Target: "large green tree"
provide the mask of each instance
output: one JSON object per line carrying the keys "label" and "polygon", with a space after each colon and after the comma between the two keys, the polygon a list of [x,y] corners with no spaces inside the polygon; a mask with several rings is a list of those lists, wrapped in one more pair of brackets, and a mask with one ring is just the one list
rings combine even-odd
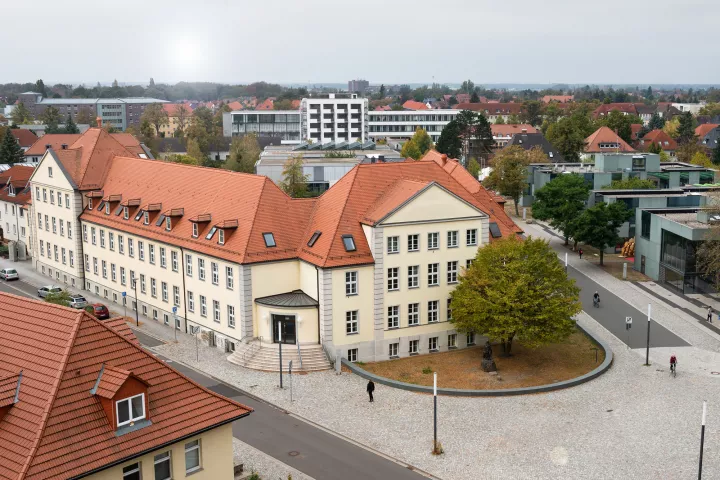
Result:
{"label": "large green tree", "polygon": [[450,158],[459,159],[462,154],[462,140],[460,136],[461,133],[459,123],[455,120],[451,120],[443,129],[436,145],[436,150],[441,153],[445,154]]}
{"label": "large green tree", "polygon": [[304,174],[303,167],[304,161],[302,155],[290,157],[285,163],[282,171],[283,178],[279,185],[288,195],[294,198],[301,198],[308,197],[309,193],[307,183],[309,180],[309,175]]}
{"label": "large green tree", "polygon": [[42,123],[46,125],[45,132],[51,134],[61,133],[58,126],[61,120],[61,115],[57,108],[52,106],[48,106],[39,117],[39,119]]}
{"label": "large green tree", "polygon": [[595,205],[583,211],[574,223],[573,228],[574,233],[573,238],[578,241],[592,246],[598,249],[600,253],[600,265],[603,265],[604,257],[604,250],[619,243],[621,239],[618,235],[618,230],[622,224],[630,219],[636,212],[627,208],[624,202],[617,201],[609,204],[603,202]]}
{"label": "large green tree", "polygon": [[262,150],[258,142],[256,134],[252,133],[239,137],[234,137],[231,144],[228,158],[224,165],[224,169],[247,173],[255,173],[255,163],[259,160]]}
{"label": "large green tree", "polygon": [[469,160],[468,164],[467,169],[470,174],[476,179],[478,179],[480,171],[481,171],[481,167],[477,160],[473,157]]}
{"label": "large green tree", "polygon": [[556,177],[535,192],[535,199],[532,208],[534,218],[549,222],[550,226],[562,232],[566,246],[573,235],[573,223],[583,211],[589,196],[591,185],[581,175],[573,174],[564,174]]}
{"label": "large green tree", "polygon": [[401,155],[407,158],[419,159],[433,147],[432,140],[425,130],[418,128],[411,139],[405,142],[401,151]]}
{"label": "large green tree", "polygon": [[712,151],[711,162],[717,167],[720,163],[720,146],[716,146]]}
{"label": "large green tree", "polygon": [[653,113],[649,122],[648,126],[649,130],[661,129],[664,127],[665,123],[665,118],[660,116],[658,113]]}
{"label": "large green tree", "polygon": [[501,342],[504,355],[510,355],[514,338],[527,347],[535,347],[564,340],[575,331],[575,321],[573,317],[580,312],[581,306],[578,300],[579,289],[573,280],[568,278],[564,268],[556,254],[545,241],[531,237],[524,241],[511,237],[490,243],[479,250],[471,265],[460,278],[459,284],[451,293],[452,322],[457,330],[464,332],[473,332]]}
{"label": "large green tree", "polygon": [[0,145],[0,164],[9,164],[21,162],[23,161],[23,151],[13,134],[10,128],[8,128]]}
{"label": "large green tree", "polygon": [[[455,117],[458,124],[464,152],[463,162],[467,162],[471,154],[487,159],[492,154],[495,143],[492,134],[491,125],[485,116],[469,110],[463,110]],[[473,152],[470,152],[470,148],[471,140],[473,145]]]}
{"label": "large green tree", "polygon": [[64,133],[71,134],[78,134],[79,130],[77,126],[74,122],[71,115],[69,114],[68,114],[66,122],[65,121]]}
{"label": "large green tree", "polygon": [[488,188],[499,191],[501,195],[509,196],[514,200],[516,215],[520,215],[518,207],[520,197],[528,186],[528,166],[531,162],[528,152],[519,146],[510,146],[501,150],[495,155],[491,161],[492,171],[483,183]]}
{"label": "large green tree", "polygon": [[569,117],[562,118],[556,123],[549,125],[546,132],[546,136],[549,142],[562,154],[566,161],[575,162],[579,161],[580,155],[584,149],[585,145],[585,139],[593,132],[591,122],[581,114],[575,114]]}
{"label": "large green tree", "polygon": [[155,103],[146,106],[141,117],[141,122],[146,121],[152,125],[155,129],[155,133],[157,136],[161,136],[161,127],[169,124],[169,120],[168,115],[162,104]]}
{"label": "large green tree", "polygon": [[694,143],[696,140],[694,120],[693,116],[690,112],[686,112],[679,116],[679,123],[677,131],[677,140],[679,144],[683,144]]}
{"label": "large green tree", "polygon": [[520,122],[527,123],[533,126],[537,126],[541,124],[542,120],[542,113],[543,105],[540,101],[534,100],[528,100],[523,103],[523,108],[520,115]]}
{"label": "large green tree", "polygon": [[12,111],[10,115],[11,122],[17,125],[25,124],[29,124],[33,122],[33,116],[27,107],[21,102],[19,102]]}

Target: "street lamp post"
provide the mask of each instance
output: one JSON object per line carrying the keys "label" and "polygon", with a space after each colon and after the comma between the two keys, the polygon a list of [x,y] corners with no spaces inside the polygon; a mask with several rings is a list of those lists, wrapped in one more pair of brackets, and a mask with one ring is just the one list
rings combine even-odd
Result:
{"label": "street lamp post", "polygon": [[136,326],[139,327],[139,305],[137,293],[137,281],[135,277],[132,277],[131,281],[132,283],[135,295],[135,302],[136,322]]}
{"label": "street lamp post", "polygon": [[434,412],[434,435],[433,452],[437,454],[438,453],[437,442],[437,374],[435,371],[434,376],[433,384]]}
{"label": "street lamp post", "polygon": [[698,480],[701,480],[702,476],[702,465],[703,459],[704,439],[705,434],[706,412],[706,401],[703,401],[702,423],[701,428],[701,443],[700,448],[699,463]]}
{"label": "street lamp post", "polygon": [[651,304],[648,304],[648,312],[647,333],[646,354],[646,361],[645,366],[649,366],[650,365],[649,360],[649,352],[650,334],[651,312]]}

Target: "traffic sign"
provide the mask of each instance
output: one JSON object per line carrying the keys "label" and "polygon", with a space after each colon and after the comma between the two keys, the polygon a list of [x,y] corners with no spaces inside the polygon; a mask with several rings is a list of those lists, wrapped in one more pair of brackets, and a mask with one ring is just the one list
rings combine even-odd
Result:
{"label": "traffic sign", "polygon": [[626,329],[627,330],[631,329],[632,325],[632,317],[627,316],[625,319]]}
{"label": "traffic sign", "polygon": [[177,306],[173,306],[172,309],[172,311],[174,314],[177,313],[177,308],[178,310]]}
{"label": "traffic sign", "polygon": [[124,290],[121,295],[123,296],[121,297],[126,297],[126,293]]}

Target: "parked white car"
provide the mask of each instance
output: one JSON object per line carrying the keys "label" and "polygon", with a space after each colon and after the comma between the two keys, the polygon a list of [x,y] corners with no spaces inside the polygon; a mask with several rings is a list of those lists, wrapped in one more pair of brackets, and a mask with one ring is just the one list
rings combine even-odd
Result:
{"label": "parked white car", "polygon": [[19,275],[15,268],[6,268],[4,269],[0,269],[0,278],[4,280],[19,280]]}
{"label": "parked white car", "polygon": [[38,296],[41,298],[45,298],[49,294],[54,294],[58,293],[62,291],[62,288],[58,286],[43,286],[38,289]]}

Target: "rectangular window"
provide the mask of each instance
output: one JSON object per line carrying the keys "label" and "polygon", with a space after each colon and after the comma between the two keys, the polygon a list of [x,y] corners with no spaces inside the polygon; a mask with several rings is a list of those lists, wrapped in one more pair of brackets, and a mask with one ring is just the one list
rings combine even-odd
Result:
{"label": "rectangular window", "polygon": [[154,244],[148,244],[149,262],[151,264],[155,264],[155,249]]}
{"label": "rectangular window", "polygon": [[128,238],[128,254],[130,257],[134,257],[134,241],[132,238]]}
{"label": "rectangular window", "polygon": [[409,352],[411,355],[415,355],[419,353],[419,340],[412,340],[410,341],[409,342]]}
{"label": "rectangular window", "polygon": [[387,280],[388,290],[389,291],[399,290],[399,267],[388,268]]}
{"label": "rectangular window", "polygon": [[391,236],[387,238],[387,253],[389,254],[398,253],[399,251],[399,237],[397,236]]}
{"label": "rectangular window", "polygon": [[392,343],[390,344],[389,345],[389,357],[392,358],[396,358],[400,355],[398,355],[399,347],[399,343]]}
{"label": "rectangular window", "polygon": [[123,218],[126,220],[130,219],[129,218],[129,209],[126,205],[124,208],[123,206]]}
{"label": "rectangular window", "polygon": [[466,231],[466,245],[469,246],[476,246],[477,244],[477,229],[469,229],[467,230]]}
{"label": "rectangular window", "polygon": [[193,270],[192,261],[192,257],[190,254],[186,254],[185,257],[186,274],[188,277],[192,277]]}
{"label": "rectangular window", "polygon": [[70,196],[71,195],[67,194],[65,196],[65,204],[66,208],[70,209]]}
{"label": "rectangular window", "polygon": [[61,255],[62,263],[65,264],[66,264],[66,249],[63,247],[61,250]]}
{"label": "rectangular window", "polygon": [[193,222],[192,225],[192,236],[195,238],[197,238],[199,233],[198,226],[198,224]]}
{"label": "rectangular window", "polygon": [[643,210],[641,213],[641,237],[648,239],[650,238],[651,220],[651,213]]}
{"label": "rectangular window", "polygon": [[41,229],[42,229],[42,214],[40,213],[38,213],[38,228]]}
{"label": "rectangular window", "polygon": [[206,297],[202,295],[200,295],[200,300],[201,316],[206,317],[207,315],[207,308]]}
{"label": "rectangular window", "polygon": [[151,296],[155,298],[157,297],[156,279],[155,278],[151,278]]}
{"label": "rectangular window", "polygon": [[113,263],[111,263],[111,279],[114,283],[115,282],[117,281],[116,270],[116,265]]}
{"label": "rectangular window", "polygon": [[185,462],[186,474],[187,474],[200,469],[201,467],[200,440],[198,439],[191,442],[185,443]]}
{"label": "rectangular window", "polygon": [[105,248],[105,233],[104,229],[100,229],[100,244],[101,248]]}
{"label": "rectangular window", "polygon": [[347,296],[353,295],[357,295],[358,291],[358,271],[354,271],[350,272],[345,272],[345,288]]}
{"label": "rectangular window", "polygon": [[121,285],[126,285],[126,272],[125,267],[120,266],[120,271]]}
{"label": "rectangular window", "polygon": [[205,263],[204,259],[198,258],[198,263],[199,279],[203,281],[205,280]]}
{"label": "rectangular window", "polygon": [[102,260],[101,264],[102,268],[102,274],[103,278],[107,279],[107,264],[106,260]]}
{"label": "rectangular window", "polygon": [[213,300],[213,308],[214,320],[216,323],[220,323],[221,321],[220,306],[220,302],[215,300]]}
{"label": "rectangular window", "polygon": [[167,231],[171,231],[172,226],[172,222],[171,217],[166,217],[165,220],[165,228]]}
{"label": "rectangular window", "polygon": [[40,247],[40,252],[41,256],[45,256],[44,243],[44,241],[42,240],[39,241]]}
{"label": "rectangular window", "polygon": [[140,274],[140,289],[141,293],[145,294],[146,292],[146,287],[145,276],[144,274]]}
{"label": "rectangular window", "polygon": [[408,251],[410,252],[419,251],[419,235],[417,234],[410,234],[412,235],[408,235],[407,239],[408,243]]}
{"label": "rectangular window", "polygon": [[172,271],[177,272],[178,272],[178,253],[175,251],[171,251],[171,265]]}
{"label": "rectangular window", "polygon": [[232,290],[234,287],[234,272],[233,267],[227,266],[226,267],[226,288]]}
{"label": "rectangular window", "polygon": [[63,220],[59,220],[59,232],[61,236],[64,236],[65,227],[64,229],[65,222]]}
{"label": "rectangular window", "polygon": [[98,275],[98,259],[95,257],[93,257],[93,273],[96,275]]}
{"label": "rectangular window", "polygon": [[117,426],[119,427],[145,418],[145,408],[144,395],[142,392],[141,394],[117,401],[116,403],[117,419]]}
{"label": "rectangular window", "polygon": [[439,247],[439,241],[438,243],[439,234],[436,232],[430,232],[432,233],[428,233],[428,250],[432,250],[440,248]]}
{"label": "rectangular window", "polygon": [[490,222],[489,226],[489,230],[490,234],[493,238],[500,238],[502,235],[498,225],[496,222]]}
{"label": "rectangular window", "polygon": [[438,303],[440,303],[436,300],[431,300],[433,301],[428,301],[428,323],[433,323],[438,322]]}
{"label": "rectangular window", "polygon": [[347,252],[351,252],[356,250],[356,246],[353,235],[342,235],[342,239],[344,247]]}
{"label": "rectangular window", "polygon": [[419,325],[419,303],[409,303],[408,306],[408,325],[411,326]]}
{"label": "rectangular window", "polygon": [[46,247],[47,255],[48,259],[52,258],[51,257],[51,244],[48,242],[46,245],[47,249]]}
{"label": "rectangular window", "polygon": [[188,306],[188,310],[191,312],[194,312],[194,297],[193,292],[189,291],[187,293]]}
{"label": "rectangular window", "polygon": [[356,362],[357,360],[358,349],[356,348],[354,349],[348,349],[347,353],[347,357],[348,361],[352,362]]}
{"label": "rectangular window", "polygon": [[123,480],[141,480],[141,471],[140,464],[141,463],[137,462],[123,467]]}
{"label": "rectangular window", "polygon": [[447,317],[447,321],[451,321],[453,320],[451,304],[451,300],[449,297],[447,300],[447,309],[446,313]]}
{"label": "rectangular window", "polygon": [[439,267],[439,263],[428,264],[428,286],[437,286],[439,283],[438,275]]}
{"label": "rectangular window", "polygon": [[67,221],[67,237],[70,239],[72,239],[72,229],[70,221]]}
{"label": "rectangular window", "polygon": [[475,345],[475,333],[473,332],[469,332],[466,336],[467,344],[468,346]]}
{"label": "rectangular window", "polygon": [[70,267],[74,267],[74,253],[71,249],[69,252]]}
{"label": "rectangular window", "polygon": [[357,309],[352,311],[346,311],[346,334],[354,334],[358,333],[358,313]]}
{"label": "rectangular window", "polygon": [[212,284],[217,285],[219,284],[219,267],[217,263],[213,262],[211,262],[211,274]]}
{"label": "rectangular window", "polygon": [[124,254],[124,240],[123,235],[118,235],[118,246],[119,252],[120,254]]}
{"label": "rectangular window", "polygon": [[145,211],[147,212],[143,212],[143,221],[144,225],[149,225],[149,219],[150,215],[149,212]]}
{"label": "rectangular window", "polygon": [[44,187],[43,190],[43,202],[47,203],[47,191]]}
{"label": "rectangular window", "polygon": [[233,328],[235,328],[235,310],[234,306],[230,305],[227,306],[228,323],[228,327]]}
{"label": "rectangular window", "polygon": [[273,233],[262,233],[263,237],[266,247],[270,248],[271,247],[276,247],[276,244]]}
{"label": "rectangular window", "polygon": [[219,229],[218,232],[218,244],[223,245],[224,245],[225,241],[224,229]]}
{"label": "rectangular window", "polygon": [[49,224],[49,216],[47,215],[45,215],[45,229],[46,231],[50,231]]}
{"label": "rectangular window", "polygon": [[437,351],[438,349],[438,337],[430,337],[428,340],[429,351]]}
{"label": "rectangular window", "polygon": [[388,329],[399,328],[399,306],[388,306]]}
{"label": "rectangular window", "polygon": [[171,470],[171,453],[172,452],[168,451],[154,456],[154,480],[170,480],[172,477]]}
{"label": "rectangular window", "polygon": [[91,227],[91,243],[94,245],[96,245],[96,231],[95,227]]}
{"label": "rectangular window", "polygon": [[88,241],[88,232],[87,225],[83,224],[83,240],[86,244]]}
{"label": "rectangular window", "polygon": [[416,266],[408,266],[408,288],[419,288],[419,266],[415,265]]}
{"label": "rectangular window", "polygon": [[452,334],[448,335],[448,348],[452,349],[457,347],[457,334]]}
{"label": "rectangular window", "polygon": [[458,279],[458,261],[451,261],[447,263],[447,280],[449,284],[457,283]]}
{"label": "rectangular window", "polygon": [[160,247],[159,249],[160,257],[160,265],[162,268],[166,268],[166,251],[164,247]]}
{"label": "rectangular window", "polygon": [[[55,203],[55,197],[54,190],[51,189],[49,193],[50,197],[50,202],[53,206]],[[91,203],[91,200],[90,201]]]}
{"label": "rectangular window", "polygon": [[165,282],[161,282],[162,296],[162,301],[167,302],[168,302],[168,284]]}
{"label": "rectangular window", "polygon": [[458,246],[458,231],[448,231],[447,234],[447,243],[448,248],[453,248]]}
{"label": "rectangular window", "polygon": [[179,287],[175,286],[173,286],[174,304],[174,305],[179,307],[180,305],[180,298]]}
{"label": "rectangular window", "polygon": [[144,261],[145,257],[144,243],[143,241],[138,241],[138,256],[140,261]]}

